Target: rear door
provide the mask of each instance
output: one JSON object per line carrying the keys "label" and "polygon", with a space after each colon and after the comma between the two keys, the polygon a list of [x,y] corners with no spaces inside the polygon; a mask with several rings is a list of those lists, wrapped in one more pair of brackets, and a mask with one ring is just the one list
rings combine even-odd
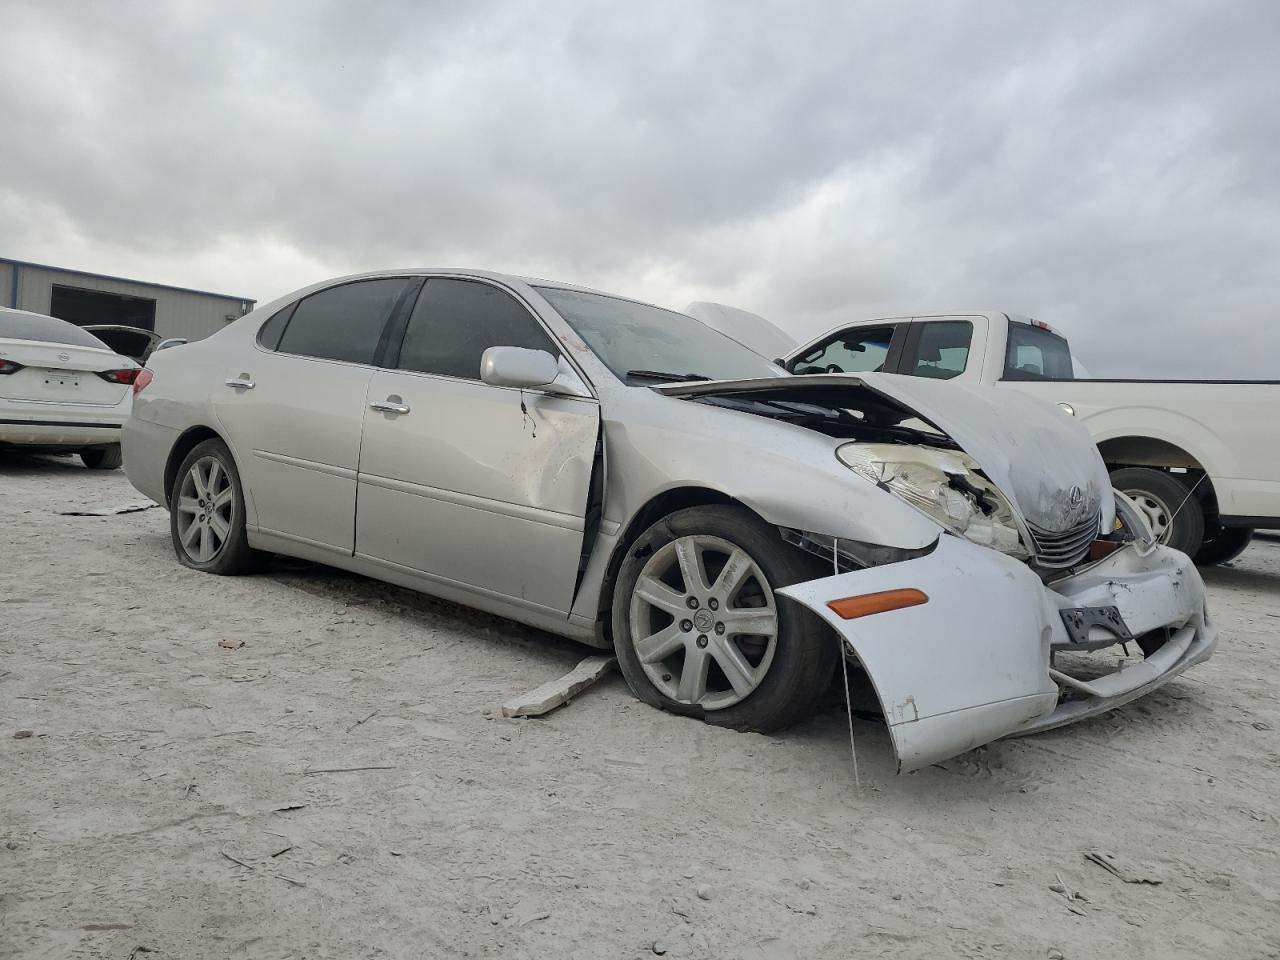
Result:
{"label": "rear door", "polygon": [[318,291],[285,308],[263,324],[255,347],[224,370],[223,382],[216,387],[214,408],[233,444],[260,530],[349,555],[353,551],[357,469],[366,393],[391,315],[420,281],[403,278],[378,278],[345,283]]}
{"label": "rear door", "polygon": [[582,551],[585,513],[599,428],[598,401],[488,385],[480,380],[480,356],[490,346],[518,346],[560,354],[553,340],[530,310],[507,291],[485,281],[437,277],[429,278],[409,318],[401,347],[370,381],[359,470],[356,554],[432,579],[515,600],[531,607],[568,614]]}
{"label": "rear door", "polygon": [[977,381],[981,379],[984,358],[983,345],[987,342],[988,322],[986,317],[979,315],[918,317],[910,325],[905,334],[901,362],[896,372],[907,375],[932,379],[960,379],[966,381]]}

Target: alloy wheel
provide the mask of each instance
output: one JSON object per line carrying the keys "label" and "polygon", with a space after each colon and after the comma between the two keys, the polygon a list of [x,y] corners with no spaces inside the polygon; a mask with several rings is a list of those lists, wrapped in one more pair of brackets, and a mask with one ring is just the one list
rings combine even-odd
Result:
{"label": "alloy wheel", "polygon": [[680,536],[657,550],[644,565],[634,588],[628,612],[633,648],[647,677],[664,696],[679,702],[717,711],[734,705],[748,697],[766,677],[776,649],[779,625],[775,596],[762,570],[745,550],[722,538],[705,535]]}
{"label": "alloy wheel", "polygon": [[231,534],[235,492],[229,473],[217,458],[208,456],[196,460],[182,479],[175,505],[178,537],[184,551],[192,561],[203,564],[214,560],[225,546]]}

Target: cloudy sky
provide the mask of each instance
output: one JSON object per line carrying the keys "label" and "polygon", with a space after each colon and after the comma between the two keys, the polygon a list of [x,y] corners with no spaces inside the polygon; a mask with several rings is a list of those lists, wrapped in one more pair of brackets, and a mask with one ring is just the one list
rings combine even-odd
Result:
{"label": "cloudy sky", "polygon": [[993,306],[1041,317],[1065,332],[1096,375],[1280,376],[1280,2],[1101,3],[603,2],[544,0],[450,3],[73,3],[0,1],[0,255],[268,299],[314,280],[364,269],[415,265],[476,266],[580,282],[680,308],[693,299],[722,301],[764,314],[800,338],[866,316]]}

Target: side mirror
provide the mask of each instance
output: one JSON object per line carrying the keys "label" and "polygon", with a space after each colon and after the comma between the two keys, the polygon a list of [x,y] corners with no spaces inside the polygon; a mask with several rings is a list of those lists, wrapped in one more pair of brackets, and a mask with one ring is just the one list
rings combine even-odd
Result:
{"label": "side mirror", "polygon": [[482,355],[480,375],[483,382],[495,386],[526,388],[539,388],[548,386],[558,377],[559,371],[558,361],[550,352],[509,346],[488,347]]}
{"label": "side mirror", "polygon": [[187,338],[167,338],[162,340],[153,348],[152,352],[154,352],[176,346],[183,345],[189,342]]}

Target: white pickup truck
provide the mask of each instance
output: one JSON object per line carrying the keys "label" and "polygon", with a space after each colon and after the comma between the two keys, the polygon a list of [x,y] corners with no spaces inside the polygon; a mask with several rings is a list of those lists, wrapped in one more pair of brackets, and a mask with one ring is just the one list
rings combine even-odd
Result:
{"label": "white pickup truck", "polygon": [[[1078,379],[1068,342],[1045,323],[1005,312],[968,312],[942,315],[888,317],[843,325],[783,354],[782,363],[795,374],[875,371],[993,385],[1053,402],[1083,421],[1095,438],[1116,487],[1137,501],[1161,541],[1192,556],[1199,565],[1230,561],[1245,549],[1255,529],[1280,529],[1280,381]],[[765,340],[753,335],[761,318],[718,305],[694,304],[688,311],[760,351],[779,356],[776,326]]]}

